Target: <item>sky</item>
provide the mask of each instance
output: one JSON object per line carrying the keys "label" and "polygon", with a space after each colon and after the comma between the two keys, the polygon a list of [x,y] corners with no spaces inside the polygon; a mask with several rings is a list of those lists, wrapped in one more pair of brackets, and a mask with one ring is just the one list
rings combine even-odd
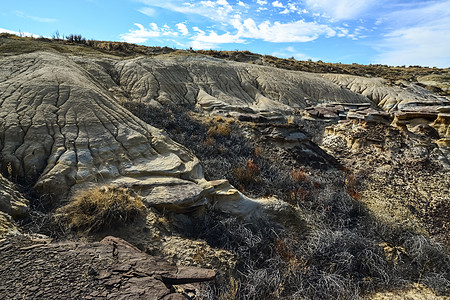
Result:
{"label": "sky", "polygon": [[58,31],[60,35],[79,34],[88,39],[129,42],[150,46],[165,46],[182,49],[246,50],[256,53],[288,58],[339,63],[384,64],[393,66],[412,65],[450,67],[450,0],[266,0],[208,0],[204,1],[182,0],[57,0],[0,0],[0,31],[26,35],[51,37]]}

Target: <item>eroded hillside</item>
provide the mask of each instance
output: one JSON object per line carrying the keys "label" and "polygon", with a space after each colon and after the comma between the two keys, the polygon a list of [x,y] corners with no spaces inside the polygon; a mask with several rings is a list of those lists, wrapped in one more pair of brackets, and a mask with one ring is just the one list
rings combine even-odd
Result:
{"label": "eroded hillside", "polygon": [[[373,293],[407,288],[419,281],[437,296],[448,295],[450,288],[448,247],[450,166],[449,99],[417,84],[404,81],[393,84],[385,79],[338,74],[312,73],[219,59],[187,51],[164,51],[150,55],[141,48],[140,56],[124,57],[93,42],[91,46],[4,36],[0,40],[0,115],[1,219],[3,232],[21,231],[47,234],[60,240],[81,235],[97,241],[109,234],[121,237],[151,255],[159,255],[176,264],[217,269],[217,277],[212,283],[178,289],[170,283],[161,298],[171,292],[203,298],[342,298],[370,297]],[[120,297],[121,283],[100,289],[99,297]],[[94,270],[92,280],[99,276],[101,270]],[[116,203],[115,210],[103,203]]]}

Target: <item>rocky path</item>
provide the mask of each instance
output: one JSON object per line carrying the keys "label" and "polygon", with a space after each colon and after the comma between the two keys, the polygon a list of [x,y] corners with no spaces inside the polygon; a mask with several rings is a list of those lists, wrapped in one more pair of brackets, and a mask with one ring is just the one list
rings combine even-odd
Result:
{"label": "rocky path", "polygon": [[10,236],[0,240],[0,299],[177,299],[193,299],[200,288],[199,282],[211,280],[215,277],[215,272],[211,270],[189,267],[178,267],[170,264],[160,258],[147,255],[123,240],[113,237],[107,237],[100,242],[89,243],[73,242],[51,243],[50,239],[39,236]]}

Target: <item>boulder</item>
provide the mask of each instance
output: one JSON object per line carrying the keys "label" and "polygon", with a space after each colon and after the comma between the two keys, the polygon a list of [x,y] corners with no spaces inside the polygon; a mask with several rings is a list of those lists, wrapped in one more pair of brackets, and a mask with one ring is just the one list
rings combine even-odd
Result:
{"label": "boulder", "polygon": [[15,187],[13,183],[4,177],[0,173],[0,211],[8,215],[17,220],[26,217],[28,213],[29,209],[29,201],[20,194]]}

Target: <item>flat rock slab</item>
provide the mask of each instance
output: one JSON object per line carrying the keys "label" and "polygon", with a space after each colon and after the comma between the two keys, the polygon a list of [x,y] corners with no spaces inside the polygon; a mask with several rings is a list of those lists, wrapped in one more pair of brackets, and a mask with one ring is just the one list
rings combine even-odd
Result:
{"label": "flat rock slab", "polygon": [[169,209],[173,211],[184,211],[187,209],[191,209],[203,204],[205,203],[202,201],[203,197],[204,189],[200,186],[196,184],[185,182],[187,183],[182,184],[167,186],[157,186],[152,189],[149,194],[144,197],[143,200],[146,205],[155,207],[160,208],[164,208]]}
{"label": "flat rock slab", "polygon": [[0,241],[0,276],[1,280],[0,294],[8,299],[150,299],[187,299],[186,295],[175,292],[171,285],[201,282],[212,280],[215,276],[215,271],[191,267],[178,267],[167,262],[161,258],[148,255],[125,241],[114,237],[107,237],[100,242],[89,243],[73,242],[51,243],[47,241],[41,242],[32,239],[28,236],[9,236]]}

